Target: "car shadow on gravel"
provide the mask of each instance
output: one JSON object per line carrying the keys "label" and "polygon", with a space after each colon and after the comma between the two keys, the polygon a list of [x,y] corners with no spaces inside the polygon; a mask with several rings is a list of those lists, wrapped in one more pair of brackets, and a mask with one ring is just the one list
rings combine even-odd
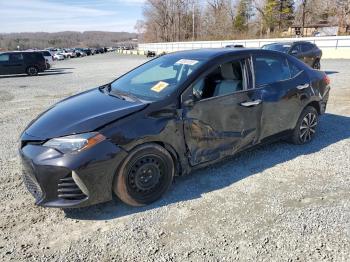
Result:
{"label": "car shadow on gravel", "polygon": [[36,76],[20,75],[12,75],[4,76],[0,76],[0,79],[11,78],[15,78],[32,77],[41,77],[53,75],[57,75],[72,74],[72,72],[63,72],[57,71],[59,72],[53,71],[49,72],[46,72],[40,73]]}
{"label": "car shadow on gravel", "polygon": [[324,72],[328,75],[340,73],[337,71],[326,71]]}
{"label": "car shadow on gravel", "polygon": [[176,177],[174,183],[168,192],[158,201],[150,205],[143,207],[131,207],[124,204],[115,197],[112,201],[90,207],[85,208],[65,210],[65,214],[67,218],[84,220],[106,220],[118,218],[137,213],[162,207],[189,200],[200,198],[204,194],[230,186],[236,182],[250,176],[255,175],[279,164],[281,164],[299,157],[315,153],[333,144],[341,141],[350,138],[350,117],[331,114],[325,114],[321,119],[317,135],[311,143],[301,146],[293,145],[283,141],[265,145],[240,153],[235,156],[205,168],[193,172],[190,175],[182,177]]}
{"label": "car shadow on gravel", "polygon": [[[52,69],[45,70],[45,71],[38,74],[37,76],[40,77],[44,76],[57,75],[71,74],[74,72],[68,71],[65,70],[75,69],[73,68],[50,68]],[[12,75],[8,75],[0,76],[0,79],[11,78],[15,78],[32,77],[25,74],[16,74]]]}

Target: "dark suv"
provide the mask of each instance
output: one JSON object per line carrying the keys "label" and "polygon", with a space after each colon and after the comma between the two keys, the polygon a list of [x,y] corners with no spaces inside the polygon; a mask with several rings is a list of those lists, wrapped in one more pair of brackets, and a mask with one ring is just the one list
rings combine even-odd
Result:
{"label": "dark suv", "polygon": [[19,52],[15,51],[13,52],[6,52],[0,53],[0,75],[16,74],[20,74],[25,73],[31,76],[37,75],[40,72],[42,72],[47,69],[46,60],[41,52]]}
{"label": "dark suv", "polygon": [[287,53],[296,57],[301,60],[315,69],[320,70],[321,66],[320,61],[322,56],[322,52],[315,44],[305,41],[297,41],[295,42],[285,42],[268,44],[263,46],[262,49],[277,51]]}

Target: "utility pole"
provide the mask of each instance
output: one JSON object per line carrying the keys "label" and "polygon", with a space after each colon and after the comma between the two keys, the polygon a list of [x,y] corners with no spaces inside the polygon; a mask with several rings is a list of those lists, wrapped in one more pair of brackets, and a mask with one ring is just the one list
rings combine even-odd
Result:
{"label": "utility pole", "polygon": [[304,35],[305,21],[306,10],[307,0],[303,0],[302,6],[303,5],[302,20],[302,30],[301,34],[303,38]]}
{"label": "utility pole", "polygon": [[192,9],[193,7],[192,12],[192,41],[196,40],[195,39],[195,0],[193,0],[192,5]]}

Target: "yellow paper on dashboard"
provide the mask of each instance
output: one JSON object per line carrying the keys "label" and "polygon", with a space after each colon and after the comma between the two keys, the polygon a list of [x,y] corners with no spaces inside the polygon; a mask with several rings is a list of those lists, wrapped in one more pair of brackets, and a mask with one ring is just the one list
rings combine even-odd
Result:
{"label": "yellow paper on dashboard", "polygon": [[168,86],[169,86],[169,84],[165,82],[161,81],[159,82],[151,88],[151,90],[159,93],[160,92]]}

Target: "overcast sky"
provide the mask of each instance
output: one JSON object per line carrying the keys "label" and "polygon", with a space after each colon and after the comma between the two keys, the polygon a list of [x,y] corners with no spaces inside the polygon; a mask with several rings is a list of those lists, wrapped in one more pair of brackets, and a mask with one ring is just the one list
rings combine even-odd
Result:
{"label": "overcast sky", "polygon": [[106,31],[122,31],[135,32],[134,27],[137,20],[142,18],[142,8],[144,0],[0,0],[0,33],[21,32],[47,32],[70,31],[89,31],[93,30]]}

